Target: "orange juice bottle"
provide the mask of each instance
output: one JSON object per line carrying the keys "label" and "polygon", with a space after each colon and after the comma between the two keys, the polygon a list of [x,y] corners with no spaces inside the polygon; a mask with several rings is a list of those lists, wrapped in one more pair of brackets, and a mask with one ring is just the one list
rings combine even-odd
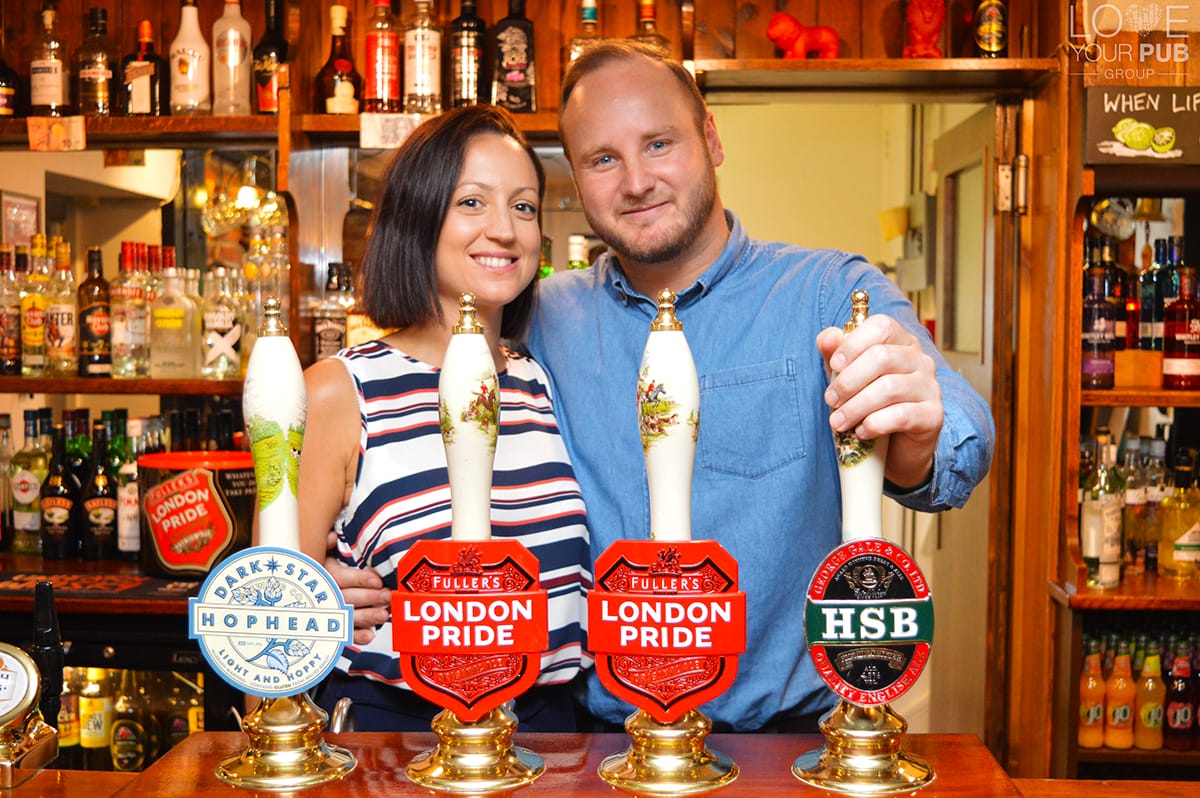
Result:
{"label": "orange juice bottle", "polygon": [[1121,640],[1114,660],[1113,671],[1105,686],[1105,718],[1103,740],[1105,746],[1114,749],[1128,749],[1133,746],[1134,734],[1134,712],[1137,687],[1131,672],[1131,662],[1128,644]]}
{"label": "orange juice bottle", "polygon": [[1161,749],[1163,745],[1163,723],[1166,686],[1161,676],[1161,661],[1159,655],[1147,653],[1136,691],[1133,740],[1134,746],[1140,749],[1153,750]]}
{"label": "orange juice bottle", "polygon": [[1080,681],[1078,739],[1078,746],[1086,748],[1099,748],[1104,744],[1105,686],[1101,671],[1101,661],[1098,642],[1093,640],[1089,644]]}

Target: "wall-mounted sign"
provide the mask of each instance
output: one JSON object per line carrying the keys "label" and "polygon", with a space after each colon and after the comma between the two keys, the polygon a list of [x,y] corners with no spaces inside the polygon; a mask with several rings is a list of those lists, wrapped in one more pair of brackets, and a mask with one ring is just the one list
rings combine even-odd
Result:
{"label": "wall-mounted sign", "polygon": [[1089,165],[1102,164],[1200,164],[1200,88],[1108,87],[1085,88],[1086,128],[1084,162]]}

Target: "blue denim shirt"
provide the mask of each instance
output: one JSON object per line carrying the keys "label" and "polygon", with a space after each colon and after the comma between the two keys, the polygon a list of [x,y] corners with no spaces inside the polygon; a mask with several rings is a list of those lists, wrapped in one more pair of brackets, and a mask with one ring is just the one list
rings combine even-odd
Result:
{"label": "blue denim shirt", "polygon": [[[747,595],[747,646],[731,689],[702,708],[703,713],[740,731],[759,728],[777,715],[817,713],[835,701],[808,657],[802,623],[806,589],[818,563],[840,542],[840,494],[828,409],[822,397],[829,381],[814,339],[823,328],[842,325],[850,316],[852,290],[869,290],[871,313],[891,315],[917,336],[937,362],[945,412],[931,480],[907,494],[888,493],[907,507],[930,512],[961,506],[990,467],[994,427],[987,403],[943,360],[900,289],[862,257],[749,239],[733,212],[726,212],[732,234],[717,261],[677,298],[677,310],[698,370],[701,398],[700,427],[692,489],[693,538],[718,540],[739,562],[740,587]],[[561,273],[543,282],[529,343],[533,354],[550,373],[559,421],[587,506],[593,560],[617,539],[649,537],[648,483],[638,431],[635,400],[639,364],[656,308],[654,299],[633,290],[610,251],[590,269]],[[586,702],[592,713],[616,724],[633,709],[608,694],[593,670],[588,675]]]}

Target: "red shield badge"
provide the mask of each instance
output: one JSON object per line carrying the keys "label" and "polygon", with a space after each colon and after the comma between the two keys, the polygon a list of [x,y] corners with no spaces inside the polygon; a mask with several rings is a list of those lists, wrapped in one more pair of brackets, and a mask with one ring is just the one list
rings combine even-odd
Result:
{"label": "red shield badge", "polygon": [[603,684],[611,693],[643,710],[659,723],[668,723],[726,691],[736,675],[738,654],[745,650],[745,595],[737,589],[737,562],[715,541],[668,542],[623,540],[615,542],[596,562],[596,586],[589,595],[589,647],[596,656],[596,669]]}
{"label": "red shield badge", "polygon": [[548,645],[547,593],[538,586],[538,560],[517,541],[500,539],[481,542],[419,541],[403,557],[397,567],[398,587],[392,598],[393,646],[400,654],[400,672],[414,692],[469,722],[478,720],[493,709],[524,692],[536,680],[540,667],[540,655]]}

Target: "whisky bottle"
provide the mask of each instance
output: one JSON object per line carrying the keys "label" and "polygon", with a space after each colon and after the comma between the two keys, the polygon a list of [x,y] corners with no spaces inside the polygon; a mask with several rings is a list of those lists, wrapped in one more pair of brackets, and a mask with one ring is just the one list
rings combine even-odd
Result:
{"label": "whisky bottle", "polygon": [[87,277],[80,285],[78,291],[79,325],[79,377],[109,377],[112,369],[111,346],[111,309],[109,285],[103,274],[103,261],[100,247],[92,246],[87,249]]}
{"label": "whisky bottle", "polygon": [[581,0],[580,13],[580,31],[570,39],[564,49],[563,60],[563,71],[586,50],[602,40],[599,30],[597,4],[596,0]]}
{"label": "whisky bottle", "polygon": [[21,314],[21,356],[22,376],[31,377],[44,376],[46,367],[46,310],[50,276],[48,259],[46,255],[46,239],[44,234],[36,233],[32,237],[30,249],[29,271],[24,281],[20,300]]}
{"label": "whisky bottle", "polygon": [[492,50],[492,103],[515,113],[537,112],[535,47],[533,25],[525,15],[525,0],[508,0],[508,15],[497,22],[491,34]]}
{"label": "whisky bottle", "polygon": [[101,560],[113,558],[115,551],[117,500],[116,480],[107,467],[108,449],[108,439],[105,424],[100,421],[93,423],[91,463],[88,479],[83,486],[81,497],[84,521],[82,544],[82,555],[84,559]]}
{"label": "whisky bottle", "polygon": [[112,769],[112,760],[109,747],[111,738],[113,715],[113,701],[109,676],[106,669],[88,667],[79,691],[80,743],[82,751],[82,767],[86,770],[108,771]]}
{"label": "whisky bottle", "polygon": [[1197,576],[1200,559],[1200,492],[1194,485],[1194,458],[1190,451],[1177,451],[1175,456],[1174,491],[1163,500],[1161,508],[1162,520],[1162,533],[1158,548],[1158,575],[1178,579],[1189,579]]}
{"label": "whisky bottle", "polygon": [[1099,269],[1091,269],[1085,275],[1085,296],[1082,307],[1082,350],[1081,365],[1082,379],[1081,384],[1083,389],[1107,389],[1114,387],[1115,369],[1113,346],[1113,329],[1110,322],[1111,306],[1104,294],[1104,272]]}
{"label": "whisky bottle", "polygon": [[394,113],[402,111],[403,105],[401,97],[400,66],[401,35],[391,13],[389,0],[374,0],[374,14],[369,22],[365,38],[365,83],[363,91],[363,111],[370,113]]}
{"label": "whisky bottle", "polygon": [[1178,269],[1179,285],[1179,297],[1164,309],[1164,336],[1162,370],[1163,389],[1200,389],[1200,302],[1195,295],[1195,269],[1181,264]]}
{"label": "whisky bottle", "polygon": [[17,376],[21,374],[21,312],[20,303],[21,285],[14,267],[14,254],[12,245],[0,245],[0,375]]}
{"label": "whisky bottle", "polygon": [[76,376],[78,367],[77,336],[77,289],[68,242],[57,244],[55,256],[55,269],[48,288],[47,307],[47,336],[46,343],[47,371],[50,376],[63,377]]}
{"label": "whisky bottle", "polygon": [[53,2],[46,1],[41,12],[42,32],[33,39],[30,55],[30,116],[68,117],[71,113],[71,87],[70,70],[66,46],[57,29],[57,11]]}
{"label": "whisky bottle", "polygon": [[75,53],[75,85],[79,112],[84,116],[107,117],[120,112],[118,69],[120,59],[115,43],[108,37],[107,20],[107,9],[92,6],[88,11],[88,23],[89,33]]}
{"label": "whisky bottle", "polygon": [[45,559],[60,560],[76,557],[79,552],[79,542],[76,536],[79,493],[69,469],[66,452],[66,433],[63,425],[55,424],[52,433],[52,447],[47,476],[40,488],[40,496],[42,523],[42,554]]}
{"label": "whisky bottle", "polygon": [[224,13],[213,24],[212,64],[213,68],[212,93],[212,115],[248,115],[251,110],[250,96],[252,77],[252,43],[250,26],[241,13],[240,0],[224,0]]}
{"label": "whisky bottle", "polygon": [[638,0],[638,30],[628,38],[652,47],[667,55],[671,53],[671,42],[658,31],[656,21],[656,0]]}
{"label": "whisky bottle", "polygon": [[996,58],[1006,56],[1008,43],[1007,8],[1004,0],[981,0],[976,7],[973,26],[977,56],[984,58]]}
{"label": "whisky bottle", "polygon": [[327,358],[336,353],[345,346],[346,334],[346,308],[340,300],[341,294],[339,280],[344,265],[339,262],[331,262],[328,266],[328,274],[325,289],[325,295],[313,313],[313,360],[319,361]]}
{"label": "whisky bottle", "polygon": [[432,114],[440,113],[442,108],[441,73],[442,34],[431,14],[431,0],[415,0],[413,13],[405,28],[404,41],[404,112],[409,113]]}
{"label": "whisky bottle", "polygon": [[1116,466],[1116,443],[1106,442],[1100,444],[1098,464],[1084,488],[1080,529],[1082,554],[1087,571],[1087,584],[1092,587],[1113,588],[1119,586],[1121,561],[1123,551],[1122,518],[1125,484]]}
{"label": "whisky bottle", "polygon": [[452,22],[450,28],[449,56],[447,60],[449,75],[447,82],[449,93],[447,106],[455,108],[486,101],[486,86],[483,76],[484,52],[486,37],[486,25],[478,15],[476,0],[461,0],[460,13]]}
{"label": "whisky bottle", "polygon": [[211,49],[200,29],[196,0],[181,0],[180,29],[167,50],[170,69],[170,106],[172,115],[205,115],[212,112]]}
{"label": "whisky bottle", "polygon": [[335,4],[330,7],[331,38],[329,55],[314,81],[313,113],[357,114],[363,94],[363,80],[356,70],[346,30],[348,13],[345,5]]}
{"label": "whisky bottle", "polygon": [[166,116],[170,109],[170,80],[166,60],[154,50],[154,27],[149,19],[143,19],[137,25],[137,49],[122,59],[121,72],[123,83],[123,109],[125,114],[131,116]]}
{"label": "whisky bottle", "polygon": [[288,44],[281,31],[284,17],[281,0],[266,0],[266,29],[253,51],[254,110],[260,114],[279,114],[278,96],[278,76],[279,66],[287,62]]}

